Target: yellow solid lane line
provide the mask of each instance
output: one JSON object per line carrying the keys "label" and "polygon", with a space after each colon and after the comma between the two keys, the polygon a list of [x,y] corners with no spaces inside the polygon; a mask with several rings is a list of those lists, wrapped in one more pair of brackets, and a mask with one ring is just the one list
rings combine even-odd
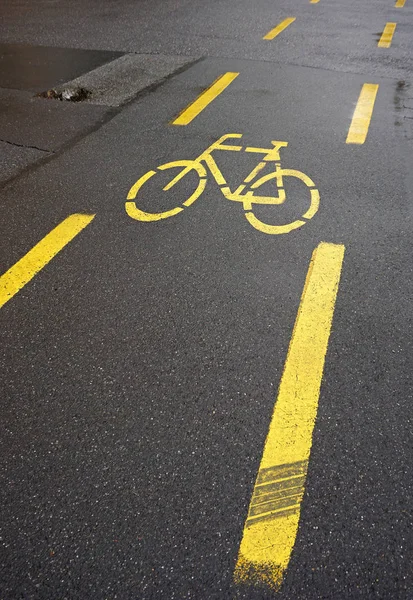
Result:
{"label": "yellow solid lane line", "polygon": [[239,74],[238,72],[227,72],[221,76],[209,87],[192,103],[180,113],[176,119],[171,123],[174,125],[187,125],[220,94],[224,91]]}
{"label": "yellow solid lane line", "polygon": [[394,33],[397,24],[392,22],[388,22],[385,27],[383,31],[382,35],[378,43],[378,47],[385,48],[389,48],[391,45],[392,40]]}
{"label": "yellow solid lane line", "polygon": [[77,214],[73,214],[68,217],[49,233],[39,242],[24,256],[0,277],[0,308],[5,304],[41,270],[54,256],[92,221],[95,215]]}
{"label": "yellow solid lane line", "polygon": [[292,336],[273,414],[244,529],[234,576],[235,583],[264,583],[275,590],[279,590],[295,541],[299,522],[301,501],[303,496],[325,358],[327,349],[345,249],[343,245],[321,243],[313,253]]}
{"label": "yellow solid lane line", "polygon": [[365,83],[362,88],[353,116],[346,141],[349,144],[363,144],[367,136],[376,97],[379,85],[375,84],[369,84]]}
{"label": "yellow solid lane line", "polygon": [[266,34],[263,38],[265,40],[271,40],[275,38],[278,35],[292,23],[297,19],[290,17],[292,18],[288,18],[283,21],[273,29]]}
{"label": "yellow solid lane line", "polygon": [[404,7],[406,0],[397,0],[395,6],[395,8]]}

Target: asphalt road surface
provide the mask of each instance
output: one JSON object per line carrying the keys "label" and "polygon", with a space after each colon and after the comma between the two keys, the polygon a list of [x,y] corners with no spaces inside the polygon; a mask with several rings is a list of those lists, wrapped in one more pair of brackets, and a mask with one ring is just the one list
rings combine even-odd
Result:
{"label": "asphalt road surface", "polygon": [[[298,599],[413,599],[413,240],[413,0],[273,0],[121,0],[117,1],[3,0],[0,10],[0,154],[1,486],[0,600]],[[37,97],[53,88],[57,94],[82,87],[86,92],[84,102]]]}

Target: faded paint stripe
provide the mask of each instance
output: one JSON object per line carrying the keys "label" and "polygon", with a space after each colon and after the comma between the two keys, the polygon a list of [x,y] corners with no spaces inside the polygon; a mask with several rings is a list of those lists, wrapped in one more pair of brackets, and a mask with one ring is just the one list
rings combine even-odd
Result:
{"label": "faded paint stripe", "polygon": [[[234,575],[235,583],[264,583],[277,591],[281,586],[283,575],[288,565],[297,534],[305,480],[318,404],[320,388],[344,254],[344,246],[325,243],[321,243],[313,253],[290,344],[278,395],[245,525]],[[264,489],[268,481],[291,493],[282,498],[274,494],[270,505],[259,505],[260,494],[256,487]],[[291,486],[299,486],[298,492]]]}

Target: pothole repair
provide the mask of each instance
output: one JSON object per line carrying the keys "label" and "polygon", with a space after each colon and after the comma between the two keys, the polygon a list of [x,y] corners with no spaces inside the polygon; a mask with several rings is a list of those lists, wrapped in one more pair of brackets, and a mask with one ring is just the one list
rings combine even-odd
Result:
{"label": "pothole repair", "polygon": [[52,89],[36,94],[36,98],[37,97],[48,99],[56,99],[61,101],[76,102],[81,102],[91,98],[92,92],[83,87],[78,88],[67,88],[59,91]]}

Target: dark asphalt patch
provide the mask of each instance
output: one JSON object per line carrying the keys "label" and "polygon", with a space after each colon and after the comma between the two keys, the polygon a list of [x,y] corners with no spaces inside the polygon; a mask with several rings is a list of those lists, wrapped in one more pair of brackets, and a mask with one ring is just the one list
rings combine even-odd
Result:
{"label": "dark asphalt patch", "polygon": [[0,44],[0,86],[4,88],[24,90],[39,92],[54,87],[115,59],[123,55],[123,52],[92,50],[13,44]]}

